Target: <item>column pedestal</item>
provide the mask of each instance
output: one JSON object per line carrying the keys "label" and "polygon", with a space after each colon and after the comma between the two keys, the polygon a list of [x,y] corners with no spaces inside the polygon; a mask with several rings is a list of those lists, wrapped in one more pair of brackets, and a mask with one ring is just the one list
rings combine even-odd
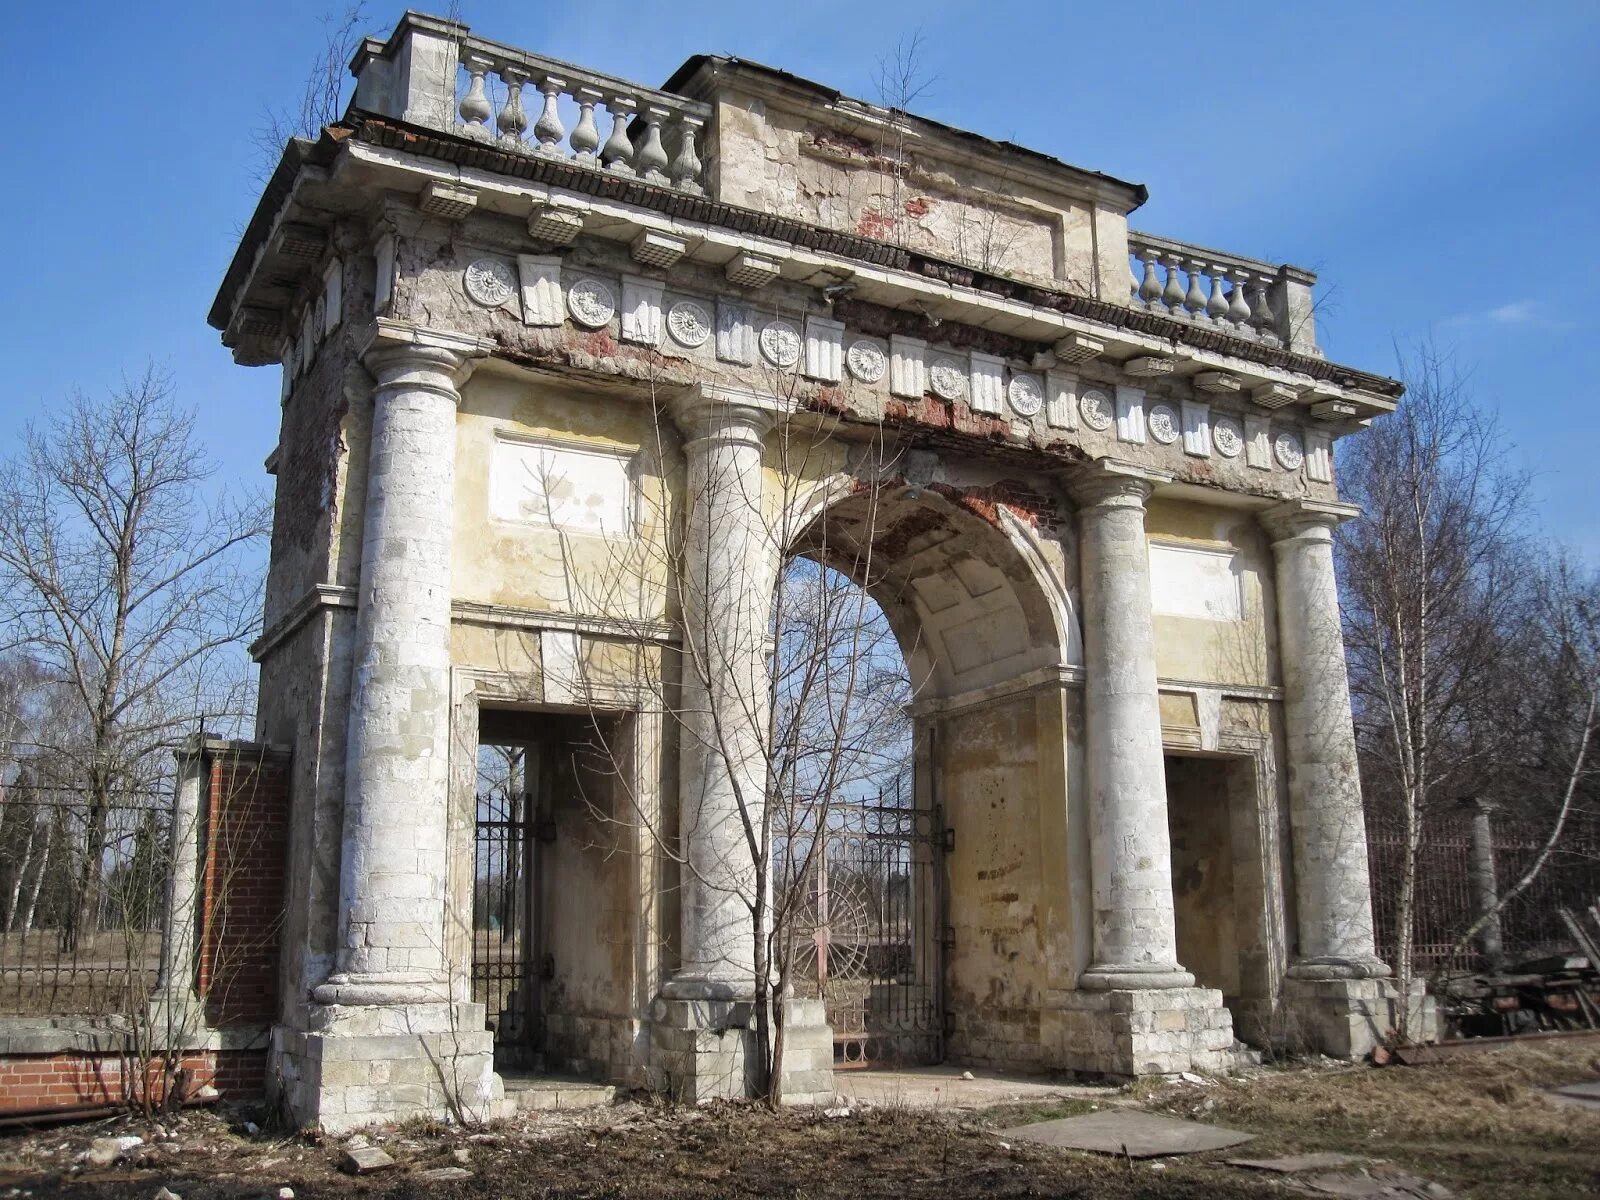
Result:
{"label": "column pedestal", "polygon": [[1219,990],[1195,987],[1170,988],[1087,990],[1066,993],[1059,1008],[1045,1013],[1045,1038],[1052,1064],[1074,1072],[1120,1079],[1189,1072],[1224,1074],[1254,1057],[1236,1049],[1232,1019]]}
{"label": "column pedestal", "polygon": [[[664,992],[652,1006],[652,1050],[650,1072],[651,1086],[680,1103],[697,1104],[720,1099],[742,1099],[757,1093],[761,1081],[755,1008],[751,1000],[671,998]],[[834,1101],[833,1040],[821,1000],[790,998],[784,1002],[784,1052],[781,1070],[781,1097],[787,1105],[831,1105]]]}

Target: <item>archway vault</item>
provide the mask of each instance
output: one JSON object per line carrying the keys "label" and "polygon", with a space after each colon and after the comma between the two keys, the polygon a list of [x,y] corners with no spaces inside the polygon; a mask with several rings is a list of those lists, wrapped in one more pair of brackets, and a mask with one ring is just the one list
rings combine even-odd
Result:
{"label": "archway vault", "polygon": [[864,586],[883,610],[906,657],[914,694],[920,699],[945,699],[996,685],[1044,668],[1081,665],[1081,632],[1072,597],[1073,547],[1000,503],[966,504],[955,489],[896,486],[819,486],[803,514],[788,552],[815,558]]}

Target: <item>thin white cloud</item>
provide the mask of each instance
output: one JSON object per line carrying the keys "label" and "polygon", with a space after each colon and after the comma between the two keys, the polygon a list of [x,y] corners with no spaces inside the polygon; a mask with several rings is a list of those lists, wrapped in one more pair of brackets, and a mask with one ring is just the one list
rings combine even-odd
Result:
{"label": "thin white cloud", "polygon": [[1553,331],[1563,331],[1572,328],[1572,322],[1546,315],[1540,302],[1533,299],[1519,299],[1489,309],[1452,315],[1441,320],[1438,325],[1443,328],[1457,328],[1479,325],[1493,325]]}

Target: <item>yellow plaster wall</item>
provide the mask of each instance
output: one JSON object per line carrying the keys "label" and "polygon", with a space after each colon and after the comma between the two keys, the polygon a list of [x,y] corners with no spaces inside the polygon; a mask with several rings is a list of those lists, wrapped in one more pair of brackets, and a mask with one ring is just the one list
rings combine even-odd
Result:
{"label": "yellow plaster wall", "polygon": [[1163,678],[1231,684],[1263,686],[1276,682],[1275,633],[1272,616],[1274,578],[1271,547],[1252,512],[1159,498],[1150,502],[1145,527],[1149,541],[1236,553],[1241,583],[1241,620],[1221,621],[1156,613],[1154,619],[1158,674]]}

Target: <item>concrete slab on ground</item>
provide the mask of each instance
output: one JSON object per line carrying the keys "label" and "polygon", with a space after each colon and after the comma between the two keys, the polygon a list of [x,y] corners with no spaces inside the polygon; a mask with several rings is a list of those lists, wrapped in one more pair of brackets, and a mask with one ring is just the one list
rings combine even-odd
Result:
{"label": "concrete slab on ground", "polygon": [[1273,1173],[1286,1174],[1315,1170],[1321,1171],[1363,1163],[1370,1161],[1362,1157],[1334,1152],[1317,1152],[1266,1159],[1234,1158],[1225,1160],[1227,1165]]}
{"label": "concrete slab on ground", "polygon": [[1002,1131],[1003,1137],[1045,1145],[1139,1158],[1199,1153],[1227,1148],[1253,1139],[1253,1135],[1221,1127],[1129,1110],[1118,1109],[1021,1126]]}
{"label": "concrete slab on ground", "polygon": [[1011,1103],[1038,1102],[1066,1099],[1089,1099],[1113,1104],[1126,1090],[1115,1085],[1096,1086],[1054,1083],[1043,1077],[1011,1074],[952,1066],[934,1066],[892,1070],[841,1070],[834,1073],[834,1090],[852,1105],[899,1106],[913,1108],[976,1109]]}
{"label": "concrete slab on ground", "polygon": [[1559,1104],[1594,1112],[1600,1112],[1600,1080],[1564,1086],[1547,1090],[1545,1094],[1547,1098]]}

